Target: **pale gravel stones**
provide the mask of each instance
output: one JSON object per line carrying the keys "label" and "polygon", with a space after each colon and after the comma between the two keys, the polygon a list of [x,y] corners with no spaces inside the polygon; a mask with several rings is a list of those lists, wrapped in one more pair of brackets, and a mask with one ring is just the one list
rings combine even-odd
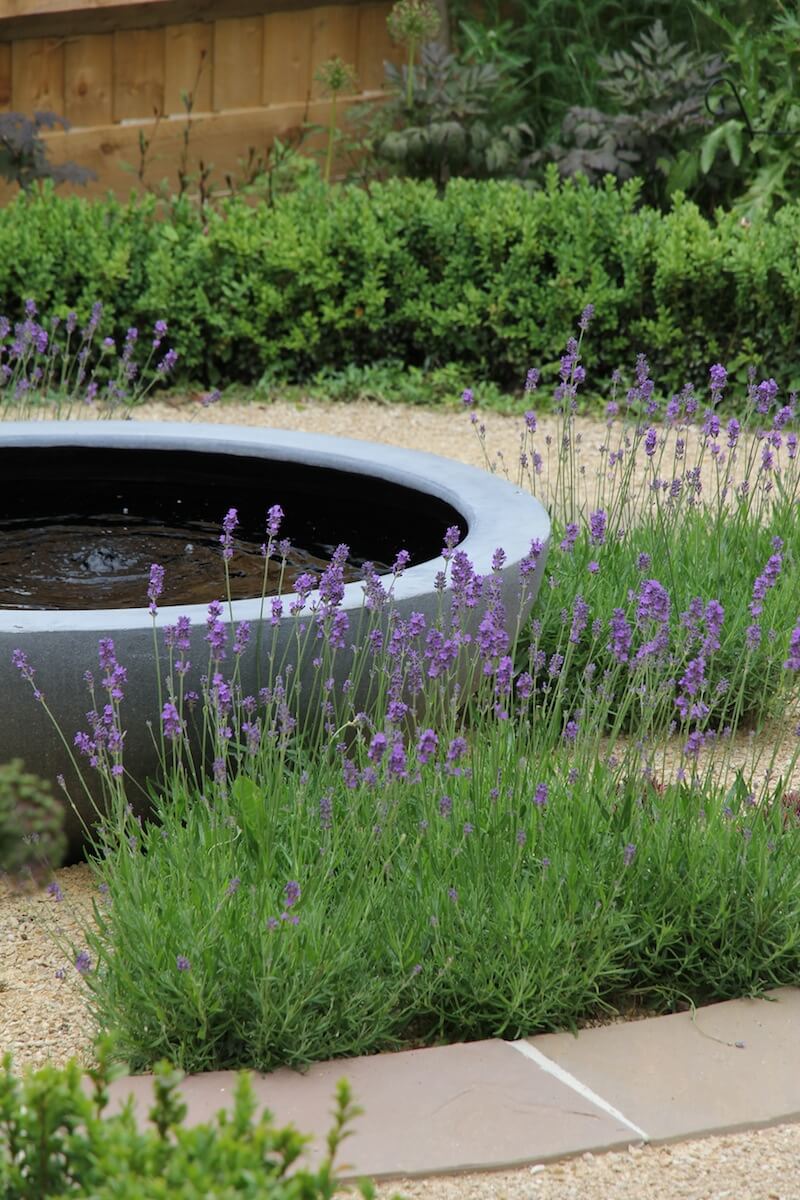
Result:
{"label": "pale gravel stones", "polygon": [[544,1165],[540,1164],[511,1171],[436,1177],[422,1180],[397,1180],[379,1186],[379,1200],[386,1200],[398,1193],[410,1200],[796,1200],[800,1192],[800,1125],[783,1125],[772,1128],[654,1147],[631,1147],[626,1151],[595,1155]]}
{"label": "pale gravel stones", "polygon": [[[58,871],[57,878],[64,894],[63,901],[57,901],[43,890],[26,893],[12,891],[0,880],[0,1053],[11,1052],[16,1066],[39,1065],[49,1062],[61,1065],[75,1054],[84,1062],[90,1058],[91,1024],[86,1011],[85,990],[70,958],[69,944],[81,945],[80,921],[90,917],[93,888],[88,867],[81,865]],[[56,971],[65,970],[64,979],[57,978]]]}

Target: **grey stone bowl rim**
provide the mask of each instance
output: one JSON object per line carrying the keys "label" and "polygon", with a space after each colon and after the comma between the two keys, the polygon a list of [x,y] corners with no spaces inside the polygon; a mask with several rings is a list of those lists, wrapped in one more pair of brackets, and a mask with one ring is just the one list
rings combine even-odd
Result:
{"label": "grey stone bowl rim", "polygon": [[[28,448],[62,446],[119,449],[214,451],[241,457],[273,459],[340,470],[397,483],[443,500],[462,516],[469,532],[459,544],[479,574],[489,572],[493,551],[502,546],[511,565],[527,556],[533,538],[548,544],[551,523],[544,507],[528,492],[491,473],[439,455],[357,439],[288,430],[227,424],[198,424],[136,420],[110,420],[12,421],[0,423],[0,447]],[[77,631],[102,633],[152,627],[152,618],[145,603],[141,608],[66,610],[0,609],[0,633]],[[410,602],[431,594],[435,573],[445,567],[445,560],[440,557],[409,566],[393,583],[394,602]],[[206,622],[207,604],[168,605],[158,609],[158,623],[173,623],[179,615],[188,616],[193,627]],[[232,601],[233,619],[256,622],[262,614],[260,597]],[[363,585],[357,581],[346,585],[342,607],[350,611],[363,607]],[[267,497],[265,505],[281,502],[277,496]],[[220,599],[224,599],[220,561]],[[296,594],[284,593],[284,601]]]}

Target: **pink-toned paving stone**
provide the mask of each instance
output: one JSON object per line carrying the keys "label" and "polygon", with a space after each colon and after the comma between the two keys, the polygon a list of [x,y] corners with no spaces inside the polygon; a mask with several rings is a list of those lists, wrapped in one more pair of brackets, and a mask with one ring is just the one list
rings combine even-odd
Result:
{"label": "pink-toned paving stone", "polygon": [[[525,1163],[626,1146],[637,1139],[628,1126],[576,1093],[499,1039],[315,1064],[302,1074],[284,1069],[252,1078],[260,1110],[267,1106],[281,1125],[289,1122],[315,1137],[307,1156],[311,1163],[318,1161],[331,1120],[332,1101],[337,1081],[346,1076],[364,1113],[355,1121],[354,1136],[344,1143],[342,1164],[349,1175],[407,1176]],[[180,1089],[188,1106],[187,1123],[207,1122],[221,1108],[230,1108],[236,1080],[234,1072],[215,1072],[185,1078]],[[117,1103],[133,1093],[140,1120],[152,1103],[152,1077],[140,1076],[121,1079],[112,1086],[112,1100]]]}
{"label": "pink-toned paving stone", "polygon": [[624,1114],[646,1132],[649,1140],[662,1141],[717,1132],[726,1132],[800,1118],[800,989],[784,988],[770,992],[766,998],[734,1000],[683,1013],[583,1030],[576,1036],[566,1033],[543,1035],[526,1040],[530,1046]]}

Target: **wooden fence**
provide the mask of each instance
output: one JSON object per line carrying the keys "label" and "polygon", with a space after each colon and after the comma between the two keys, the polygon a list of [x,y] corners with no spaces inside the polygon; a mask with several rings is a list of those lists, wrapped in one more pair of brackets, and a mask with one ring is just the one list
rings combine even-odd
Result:
{"label": "wooden fence", "polygon": [[[251,146],[262,153],[275,136],[284,136],[307,120],[322,124],[330,111],[314,75],[320,65],[335,54],[356,67],[361,98],[380,94],[384,60],[400,61],[386,29],[389,0],[300,7],[289,0],[75,0],[0,0],[0,110],[25,113],[48,109],[70,121],[72,129],[46,135],[53,162],[71,161],[94,170],[98,179],[78,192],[128,194],[135,183],[141,132],[149,142],[147,178],[154,183],[166,177],[174,186],[187,120],[183,94],[194,94],[188,172],[197,172],[200,162],[213,165],[216,180],[235,172]],[[9,188],[1,188],[0,198],[7,199]]]}

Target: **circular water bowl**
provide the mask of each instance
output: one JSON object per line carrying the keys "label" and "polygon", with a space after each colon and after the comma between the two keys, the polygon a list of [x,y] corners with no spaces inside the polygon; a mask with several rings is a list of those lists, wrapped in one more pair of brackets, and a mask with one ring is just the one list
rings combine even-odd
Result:
{"label": "circular water bowl", "polygon": [[[455,525],[462,531],[460,545],[479,574],[489,574],[494,550],[501,545],[507,556],[501,574],[503,597],[512,625],[520,607],[519,565],[536,537],[547,545],[551,526],[544,508],[528,494],[495,476],[438,456],[349,439],[265,429],[142,422],[63,422],[0,423],[0,697],[0,762],[21,756],[29,769],[51,780],[61,773],[88,823],[94,815],[88,799],[82,800],[63,740],[12,664],[13,651],[23,650],[36,672],[35,678],[68,743],[84,728],[91,703],[83,675],[98,671],[98,639],[110,637],[127,675],[123,708],[126,771],[141,782],[156,774],[158,763],[147,722],[159,728],[152,618],[148,611],[147,590],[151,562],[166,567],[165,585],[156,619],[157,630],[185,615],[191,623],[191,662],[207,665],[206,622],[208,602],[226,597],[220,531],[225,512],[234,507],[239,515],[229,565],[233,620],[252,623],[251,649],[240,660],[243,693],[255,692],[262,681],[253,649],[260,620],[270,621],[270,603],[261,604],[266,511],[279,503],[286,514],[280,534],[291,541],[283,589],[284,613],[290,610],[292,581],[303,571],[318,575],[341,542],[350,547],[343,603],[355,634],[363,608],[362,565],[369,560],[382,574],[402,548],[411,552],[411,564],[393,583],[393,607],[404,617],[417,610],[433,620],[441,603],[433,581],[446,564],[440,555],[446,528]],[[297,617],[283,615],[277,633],[277,656],[294,640]],[[70,809],[67,818],[72,846],[80,841],[80,820]],[[528,606],[536,594],[545,554],[525,592]]]}

